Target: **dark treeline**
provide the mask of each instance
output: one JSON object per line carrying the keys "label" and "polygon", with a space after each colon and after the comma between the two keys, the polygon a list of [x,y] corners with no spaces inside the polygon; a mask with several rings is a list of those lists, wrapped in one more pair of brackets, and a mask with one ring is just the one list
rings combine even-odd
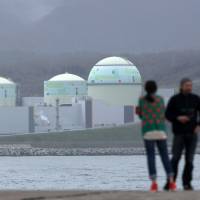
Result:
{"label": "dark treeline", "polygon": [[[48,79],[55,75],[66,72],[73,73],[83,77],[86,80],[92,67],[101,59],[108,56],[112,56],[112,54],[90,53],[77,53],[57,54],[59,55],[51,54],[16,52],[0,52],[0,76],[7,77],[20,84],[22,96],[41,96],[43,93],[43,81]],[[177,87],[177,84],[180,79],[185,76],[192,78],[195,82],[195,90],[200,92],[200,51],[195,51],[175,52],[170,51],[170,52],[157,53],[137,55],[129,54],[119,54],[116,56],[122,56],[126,57],[136,64],[142,75],[143,80],[152,79],[157,80],[162,87]]]}

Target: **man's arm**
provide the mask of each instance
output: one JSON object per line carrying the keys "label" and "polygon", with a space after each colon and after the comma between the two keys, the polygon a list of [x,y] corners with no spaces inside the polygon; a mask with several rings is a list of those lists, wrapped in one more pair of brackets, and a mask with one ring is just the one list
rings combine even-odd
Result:
{"label": "man's arm", "polygon": [[176,121],[178,116],[176,110],[176,105],[174,97],[172,97],[169,101],[169,102],[166,108],[165,116],[167,120],[171,122],[175,122]]}
{"label": "man's arm", "polygon": [[197,126],[194,132],[198,134],[200,131],[200,97],[198,97],[198,101],[197,112]]}
{"label": "man's arm", "polygon": [[198,111],[197,109],[198,116],[196,117],[198,117],[197,121],[198,119],[197,123],[198,121],[198,126],[200,126],[200,97],[198,97],[198,109],[197,107]]}

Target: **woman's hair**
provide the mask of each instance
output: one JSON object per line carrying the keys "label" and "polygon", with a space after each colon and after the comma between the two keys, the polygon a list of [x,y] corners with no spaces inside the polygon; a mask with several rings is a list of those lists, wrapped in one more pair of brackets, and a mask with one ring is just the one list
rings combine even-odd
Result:
{"label": "woman's hair", "polygon": [[145,85],[145,90],[147,94],[146,94],[145,98],[148,102],[153,103],[155,100],[154,95],[157,91],[157,85],[155,81],[151,80],[150,80],[146,82]]}

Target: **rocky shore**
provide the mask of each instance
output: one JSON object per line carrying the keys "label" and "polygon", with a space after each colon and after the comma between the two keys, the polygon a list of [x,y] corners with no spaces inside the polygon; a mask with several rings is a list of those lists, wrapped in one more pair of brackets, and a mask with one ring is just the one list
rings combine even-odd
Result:
{"label": "rocky shore", "polygon": [[[146,150],[142,147],[126,147],[128,148],[122,147],[121,148],[117,147],[95,148],[45,148],[33,147],[30,145],[0,145],[0,156],[91,156],[112,155],[144,155]],[[200,154],[200,148],[198,148],[196,153]]]}
{"label": "rocky shore", "polygon": [[109,155],[143,155],[145,152],[144,148],[140,147],[136,147],[118,148],[114,147],[108,148],[47,148],[31,147],[31,145],[0,145],[0,156],[81,156],[88,155],[86,156]]}

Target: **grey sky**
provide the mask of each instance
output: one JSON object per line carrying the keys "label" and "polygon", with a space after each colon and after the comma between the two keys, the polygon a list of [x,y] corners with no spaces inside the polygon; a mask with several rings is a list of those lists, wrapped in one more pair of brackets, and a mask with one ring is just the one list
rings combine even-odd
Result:
{"label": "grey sky", "polygon": [[24,22],[28,22],[30,20],[32,21],[37,20],[41,18],[52,11],[53,9],[62,4],[64,0],[0,0],[0,8],[6,12],[14,15]]}
{"label": "grey sky", "polygon": [[131,53],[174,50],[200,49],[199,36],[200,38],[200,28],[199,24],[200,14],[200,0],[0,0],[0,23],[1,27],[0,34],[1,49],[23,50],[63,52],[69,51],[74,52],[78,51],[99,52],[114,52]]}

